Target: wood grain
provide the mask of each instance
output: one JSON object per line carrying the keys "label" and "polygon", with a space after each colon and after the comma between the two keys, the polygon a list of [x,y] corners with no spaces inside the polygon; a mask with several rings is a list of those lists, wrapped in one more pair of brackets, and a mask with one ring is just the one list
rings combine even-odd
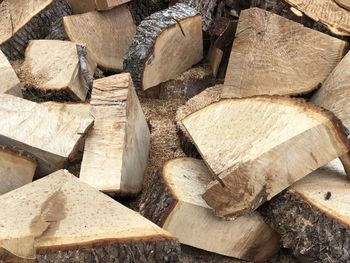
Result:
{"label": "wood grain", "polygon": [[16,73],[7,59],[3,52],[0,49],[0,80],[1,78],[0,85],[0,93],[5,93],[18,96],[21,97],[22,95],[21,89],[18,84],[20,83]]}

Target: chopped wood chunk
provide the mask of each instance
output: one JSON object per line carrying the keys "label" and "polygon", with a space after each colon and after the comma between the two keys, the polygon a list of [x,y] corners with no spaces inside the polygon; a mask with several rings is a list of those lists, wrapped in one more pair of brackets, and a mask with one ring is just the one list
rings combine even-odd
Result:
{"label": "chopped wood chunk", "polygon": [[134,262],[141,262],[146,259],[150,262],[177,262],[180,250],[178,242],[166,231],[136,213],[82,182],[64,170],[60,170],[38,181],[37,181],[0,196],[0,212],[1,218],[0,237],[1,258],[8,262],[16,262],[21,259],[35,259],[39,262],[112,262],[128,262],[132,258]]}
{"label": "chopped wood chunk", "polygon": [[124,66],[125,70],[131,73],[136,87],[146,90],[168,80],[175,78],[181,73],[188,69],[202,59],[203,49],[201,23],[201,18],[196,10],[184,4],[178,4],[165,10],[155,13],[145,20],[138,26],[137,31],[124,61]]}
{"label": "chopped wood chunk", "polygon": [[279,249],[279,236],[265,224],[263,219],[256,211],[251,215],[241,217],[233,221],[225,221],[215,216],[212,210],[205,202],[201,196],[205,191],[206,186],[210,183],[211,177],[210,173],[203,161],[191,158],[179,158],[167,162],[164,166],[162,170],[156,174],[149,183],[150,187],[145,190],[141,198],[140,208],[142,214],[168,231],[178,238],[181,243],[227,256],[260,262],[274,255]]}
{"label": "chopped wood chunk", "polygon": [[61,103],[49,101],[50,102],[45,102],[41,104],[44,105],[48,108],[50,108],[53,110],[67,113],[75,115],[79,115],[83,117],[83,118],[87,118],[91,117],[90,111],[91,107],[89,103]]}
{"label": "chopped wood chunk", "polygon": [[149,153],[150,141],[150,134],[146,120],[133,86],[130,74],[126,73],[100,79],[95,81],[91,100],[91,113],[95,120],[94,126],[86,139],[85,148],[80,175],[81,180],[98,189],[105,192],[115,192],[125,194],[136,194],[141,190],[144,171],[146,167]]}
{"label": "chopped wood chunk", "polygon": [[51,27],[57,21],[61,20],[63,16],[71,14],[71,10],[69,5],[66,0],[4,0],[0,2],[0,48],[8,58],[12,60],[14,59],[23,58],[25,49],[30,39],[41,39],[46,37],[50,33]]}
{"label": "chopped wood chunk", "polygon": [[35,172],[37,164],[34,158],[27,154],[21,151],[7,147],[0,147],[0,195],[4,194],[31,182],[32,182]]}
{"label": "chopped wood chunk", "polygon": [[[90,52],[83,54],[79,54],[77,44],[69,41],[53,40],[31,40],[25,54],[25,60],[22,66],[21,75],[22,81],[26,82],[26,88],[39,97],[61,101],[69,100],[74,101],[85,100],[89,89],[88,84],[83,74],[87,74],[92,77],[97,65],[91,57]],[[86,61],[87,72],[83,72],[80,60],[80,56],[84,56],[83,60]]]}
{"label": "chopped wood chunk", "polygon": [[96,10],[108,10],[113,8],[114,7],[121,5],[130,1],[131,0],[83,0],[85,1],[77,0],[68,0],[74,14],[78,14],[85,13]]}
{"label": "chopped wood chunk", "polygon": [[342,1],[345,5],[347,1],[331,0],[318,0],[317,2],[312,0],[286,0],[287,4],[288,3],[314,20],[322,23],[326,25],[329,29],[334,34],[346,36],[350,35],[350,12],[344,8],[339,5]]}
{"label": "chopped wood chunk", "polygon": [[37,175],[41,177],[64,167],[69,159],[74,157],[76,149],[78,149],[80,143],[85,133],[93,123],[93,118],[70,114],[26,100],[9,95],[0,94],[0,144],[16,147],[29,153],[35,157],[38,163]]}
{"label": "chopped wood chunk", "polygon": [[18,78],[16,73],[9,62],[6,57],[0,49],[0,93],[5,93],[13,95],[20,97],[22,97],[22,92],[20,86],[18,85],[20,82]]}
{"label": "chopped wood chunk", "polygon": [[257,95],[295,95],[308,93],[319,87],[343,57],[347,44],[346,42],[305,27],[302,25],[258,8],[252,8],[241,12],[240,18],[232,50],[225,80],[226,89],[226,93],[240,97],[245,97]]}
{"label": "chopped wood chunk", "polygon": [[344,170],[339,160],[335,160],[304,178],[295,184],[289,189],[272,199],[269,203],[263,210],[272,226],[281,234],[281,240],[283,246],[292,250],[294,255],[300,258],[304,258],[308,262],[330,262],[345,263],[350,261],[350,217],[349,213],[350,209],[350,204],[348,201],[350,197],[350,184],[346,177]]}
{"label": "chopped wood chunk", "polygon": [[219,101],[191,114],[182,120],[183,125],[216,179],[209,186],[203,197],[209,205],[215,209],[217,215],[221,217],[239,216],[250,212],[298,180],[332,160],[348,152],[350,148],[343,126],[333,114],[322,109],[300,100],[274,96],[264,96],[242,99],[228,99]]}
{"label": "chopped wood chunk", "polygon": [[80,43],[88,48],[97,64],[107,70],[122,71],[123,67],[123,57],[127,51],[130,45],[136,29],[132,16],[127,6],[123,5],[108,11],[100,12],[94,11],[83,14],[64,17],[63,21],[65,34],[69,40]]}

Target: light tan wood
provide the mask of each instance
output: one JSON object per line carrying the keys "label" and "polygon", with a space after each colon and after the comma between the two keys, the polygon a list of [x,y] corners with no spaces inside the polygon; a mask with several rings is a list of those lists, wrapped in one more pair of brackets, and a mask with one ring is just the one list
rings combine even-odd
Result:
{"label": "light tan wood", "polygon": [[350,10],[350,1],[348,0],[335,0],[336,3],[340,6],[348,10]]}
{"label": "light tan wood", "polygon": [[241,12],[240,18],[232,50],[225,80],[225,85],[233,87],[227,87],[225,91],[229,96],[245,97],[257,95],[295,95],[308,93],[317,88],[327,77],[339,62],[344,55],[345,50],[347,46],[346,42],[311,29],[307,28],[300,24],[277,15],[258,8],[252,8]]}
{"label": "light tan wood", "polygon": [[21,97],[22,95],[21,89],[18,84],[20,83],[16,73],[9,62],[6,57],[0,49],[0,80],[1,78],[0,85],[0,93],[5,93],[18,96]]}
{"label": "light tan wood", "polygon": [[338,5],[340,2],[332,0],[320,0],[316,1],[310,0],[286,0],[287,4],[288,3],[314,20],[322,23],[326,25],[334,34],[341,35],[350,35],[350,15],[349,11]]}
{"label": "light tan wood", "polygon": [[0,195],[4,194],[31,182],[32,182],[35,172],[37,165],[36,161],[32,158],[26,154],[16,150],[2,147],[0,149]]}
{"label": "light tan wood", "polygon": [[127,6],[123,5],[108,11],[102,12],[93,11],[85,14],[69,16],[64,17],[64,28],[69,39],[72,41],[81,43],[86,46],[91,52],[93,58],[99,66],[108,69],[119,71],[123,71],[123,58],[129,47],[136,30],[133,18]]}
{"label": "light tan wood", "polygon": [[150,144],[150,135],[146,121],[137,96],[133,86],[130,74],[124,73],[101,79],[95,81],[91,101],[91,113],[95,120],[94,126],[86,139],[84,155],[80,175],[81,180],[102,191],[109,192],[116,192],[126,194],[136,194],[141,190],[143,179],[143,174],[147,164]]}
{"label": "light tan wood", "polygon": [[163,224],[162,228],[168,231],[178,238],[181,243],[228,256],[248,260],[252,260],[255,262],[264,260],[275,254],[279,248],[279,239],[277,234],[266,224],[257,211],[248,216],[243,216],[233,221],[225,221],[215,216],[212,210],[201,197],[211,180],[211,176],[208,169],[202,161],[191,158],[180,158],[167,162],[163,168],[163,178],[177,200],[177,204],[173,208]]}
{"label": "light tan wood", "polygon": [[70,114],[26,100],[12,96],[2,94],[0,97],[0,144],[17,147],[26,151],[37,158],[38,164],[37,174],[41,176],[57,170],[64,167],[69,158],[73,158],[76,150],[79,146],[79,144],[85,133],[93,123],[93,118]]}
{"label": "light tan wood", "polygon": [[42,105],[55,111],[63,112],[75,115],[79,115],[83,117],[84,118],[91,118],[92,116],[90,112],[91,106],[89,103],[63,103],[48,101],[50,102],[45,102],[41,103]]}
{"label": "light tan wood", "polygon": [[[87,84],[81,72],[79,58],[77,51],[77,44],[69,41],[53,40],[34,40],[30,41],[25,54],[25,60],[22,66],[22,71],[23,81],[30,85],[30,86],[43,92],[63,93],[68,95],[75,99],[85,101],[87,93],[89,89]],[[86,61],[88,61],[87,67],[92,76],[96,68],[96,64],[88,51]]]}
{"label": "light tan wood", "polygon": [[198,150],[216,178],[209,186],[203,197],[210,206],[214,208],[217,214],[222,217],[242,215],[256,209],[261,204],[306,175],[349,151],[349,144],[340,123],[332,114],[312,105],[299,100],[277,97],[264,96],[244,99],[229,99],[214,103],[184,118],[182,123]]}
{"label": "light tan wood", "polygon": [[82,182],[64,170],[59,171],[35,182],[13,191],[0,197],[1,204],[0,209],[1,220],[0,237],[0,247],[20,258],[31,259],[35,258],[36,253],[52,252],[64,249],[91,248],[99,245],[130,241],[136,241],[140,239],[148,240],[174,239],[171,235],[135,212],[125,207],[114,200]]}
{"label": "light tan wood", "polygon": [[2,0],[0,7],[0,44],[1,44],[8,40],[18,31],[30,21],[36,14],[40,13],[43,9],[51,4],[55,0],[30,0],[32,1],[24,0],[18,0],[14,1],[10,0]]}
{"label": "light tan wood", "polygon": [[73,13],[78,14],[85,13],[96,10],[108,10],[113,8],[114,7],[121,5],[125,3],[130,2],[130,0],[83,0],[85,1],[77,0],[69,0],[70,5],[73,11]]}
{"label": "light tan wood", "polygon": [[154,47],[153,55],[148,60],[145,65],[142,81],[142,85],[144,90],[148,89],[168,80],[175,78],[181,73],[200,61],[203,55],[202,24],[200,16],[195,16],[181,21],[173,27],[164,30],[156,40]]}

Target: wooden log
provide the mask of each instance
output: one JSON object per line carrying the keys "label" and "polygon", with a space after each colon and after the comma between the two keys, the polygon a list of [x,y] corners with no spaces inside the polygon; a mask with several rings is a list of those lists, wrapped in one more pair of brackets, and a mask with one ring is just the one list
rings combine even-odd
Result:
{"label": "wooden log", "polygon": [[340,6],[348,10],[350,10],[350,1],[348,0],[335,0],[336,3]]}
{"label": "wooden log", "polygon": [[214,215],[212,210],[201,197],[212,178],[209,171],[203,161],[191,158],[179,158],[167,162],[161,170],[152,179],[149,183],[150,187],[143,192],[140,204],[140,213],[177,237],[181,243],[209,251],[228,256],[258,262],[263,261],[276,254],[279,249],[279,236],[267,226],[261,216],[256,212],[251,215],[241,217],[233,221],[226,221],[218,218]]}
{"label": "wooden log", "polygon": [[89,103],[61,103],[49,101],[49,102],[40,103],[43,105],[47,108],[49,108],[54,111],[58,111],[63,112],[70,114],[82,116],[80,117],[85,118],[90,118],[91,116],[91,112],[90,114],[91,107]]}
{"label": "wooden log", "polygon": [[117,262],[167,262],[177,262],[180,249],[177,240],[167,232],[133,211],[127,208],[95,189],[80,181],[75,177],[64,170],[59,170],[53,174],[4,195],[0,196],[1,207],[0,212],[2,216],[0,234],[1,258],[8,262],[17,262],[16,259],[34,259],[38,262]]}
{"label": "wooden log", "polygon": [[131,9],[132,13],[137,25],[138,25],[145,19],[154,13],[155,13],[162,10],[167,8],[169,5],[169,0],[132,0],[130,4]]}
{"label": "wooden log", "polygon": [[138,26],[136,34],[128,51],[124,63],[124,69],[131,73],[136,88],[146,90],[159,84],[174,78],[201,60],[203,51],[201,23],[201,18],[196,10],[184,4],[178,4],[163,11],[158,12],[152,15]]}
{"label": "wooden log", "polygon": [[36,175],[41,176],[48,174],[64,167],[69,159],[73,158],[85,133],[93,123],[93,118],[69,114],[26,100],[9,95],[0,94],[0,103],[1,107],[0,114],[0,144],[19,148],[26,151],[35,157],[38,163]]}
{"label": "wooden log", "polygon": [[198,150],[216,178],[208,187],[203,197],[210,206],[214,208],[217,215],[221,217],[230,217],[239,216],[250,212],[298,180],[332,160],[348,152],[350,146],[341,123],[333,114],[301,100],[272,96],[262,96],[250,98],[221,100],[193,113],[182,120],[182,124],[192,139]]}
{"label": "wooden log", "polygon": [[64,16],[71,14],[71,10],[69,5],[66,0],[19,0],[15,1],[7,0],[2,0],[0,4],[0,48],[8,58],[12,60],[16,59],[23,58],[25,49],[30,39],[41,39],[46,37],[50,32],[52,23],[53,24]]}
{"label": "wooden log", "polygon": [[31,182],[32,182],[35,172],[37,164],[34,158],[30,155],[22,151],[7,147],[0,147],[0,195],[4,194]]}
{"label": "wooden log", "polygon": [[347,179],[343,168],[339,160],[335,160],[304,178],[295,184],[290,188],[274,198],[264,207],[263,212],[268,218],[268,222],[281,234],[281,239],[283,246],[292,250],[294,255],[300,258],[304,258],[305,262],[330,262],[345,263],[350,261],[350,253],[349,204],[347,200],[350,196],[350,185]]}
{"label": "wooden log", "polygon": [[94,88],[92,92],[91,105],[91,113],[95,119],[95,123],[86,140],[84,153],[80,176],[81,180],[98,189],[105,192],[115,192],[123,194],[136,194],[142,189],[143,176],[147,163],[149,153],[150,141],[150,133],[141,107],[133,86],[130,74],[125,73],[97,80],[94,83]]}
{"label": "wooden log", "polygon": [[130,45],[136,29],[131,13],[126,5],[123,5],[104,12],[93,11],[88,13],[77,15],[67,16],[63,18],[64,35],[71,41],[80,43],[89,49],[93,58],[99,66],[107,70],[118,71],[122,71],[123,67],[123,57],[127,51]]}
{"label": "wooden log", "polygon": [[20,82],[18,78],[16,73],[9,62],[6,57],[0,49],[0,80],[1,78],[0,85],[0,93],[5,93],[13,95],[20,97],[22,97],[22,93],[21,88],[19,85]]}
{"label": "wooden log", "polygon": [[[225,85],[233,87],[227,87],[227,93],[239,97],[244,97],[258,95],[295,95],[308,93],[319,87],[339,62],[344,55],[345,50],[347,46],[346,42],[310,29],[279,16],[257,8],[252,8],[241,12],[240,18],[232,50],[225,80]],[[300,59],[300,54],[306,54],[307,57]]]}
{"label": "wooden log", "polygon": [[[31,40],[25,52],[25,60],[21,68],[21,78],[26,84],[26,89],[29,90],[39,98],[48,99],[59,101],[85,101],[89,90],[89,85],[83,75],[93,76],[96,67],[96,63],[89,52],[80,55],[76,47],[80,46],[73,42],[57,40]],[[80,60],[80,56],[85,56],[82,60],[86,61],[86,72],[83,71],[83,66]]]}
{"label": "wooden log", "polygon": [[104,10],[108,10],[125,3],[130,2],[130,0],[83,0],[85,1],[77,0],[68,0],[74,14],[79,14],[86,13],[91,11],[98,10],[102,11]]}
{"label": "wooden log", "polygon": [[337,35],[344,36],[350,36],[350,14],[348,10],[338,5],[336,1],[330,0],[322,0],[315,2],[311,0],[284,0],[289,4],[300,11],[314,20],[320,22],[324,24],[328,27],[330,31]]}

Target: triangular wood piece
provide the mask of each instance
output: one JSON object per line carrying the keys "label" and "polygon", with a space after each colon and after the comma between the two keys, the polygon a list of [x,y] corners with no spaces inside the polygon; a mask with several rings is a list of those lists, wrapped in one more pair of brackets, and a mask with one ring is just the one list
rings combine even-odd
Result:
{"label": "triangular wood piece", "polygon": [[127,6],[123,5],[108,11],[101,12],[93,11],[88,13],[77,15],[67,16],[63,18],[64,33],[68,39],[86,46],[90,51],[93,58],[97,63],[98,65],[107,70],[122,71],[123,67],[123,57],[127,51],[130,45],[136,29],[132,16]]}
{"label": "triangular wood piece", "polygon": [[113,262],[116,258],[120,262],[127,262],[132,258],[134,262],[175,262],[180,249],[177,240],[167,232],[141,216],[137,213],[127,208],[95,189],[81,182],[65,170],[60,170],[35,182],[0,196],[0,216],[1,220],[0,235],[0,254],[2,259],[6,256],[28,259],[37,258],[38,262]]}
{"label": "triangular wood piece", "polygon": [[348,1],[330,0],[320,0],[316,1],[308,0],[285,0],[289,4],[314,20],[322,23],[328,27],[331,32],[338,35],[342,35],[346,36],[350,35],[350,12],[338,4],[346,2]]}
{"label": "triangular wood piece", "polygon": [[24,57],[24,52],[29,40],[34,39],[43,39],[49,34],[51,26],[63,17],[71,13],[70,7],[66,0],[18,0],[14,1],[9,0],[0,1],[0,48],[10,60]]}
{"label": "triangular wood piece", "polygon": [[130,0],[83,0],[85,1],[77,0],[68,0],[74,14],[78,14],[85,13],[96,10],[108,10],[113,8],[114,7],[121,5],[125,3],[130,2]]}
{"label": "triangular wood piece", "polygon": [[0,49],[0,80],[1,78],[0,85],[0,93],[5,93],[13,95],[20,97],[22,97],[22,92],[20,86],[18,85],[20,82],[18,78],[16,73],[9,62],[6,57]]}
{"label": "triangular wood piece", "polygon": [[4,194],[31,182],[32,182],[35,172],[37,164],[34,158],[26,153],[7,147],[0,147],[0,195]]}
{"label": "triangular wood piece", "polygon": [[201,24],[201,17],[196,10],[184,4],[177,4],[167,9],[153,14],[139,25],[135,36],[124,61],[124,66],[125,70],[131,73],[136,87],[146,90],[168,80],[175,78],[179,74],[188,69],[202,59],[203,47]]}
{"label": "triangular wood piece", "polygon": [[350,245],[350,205],[349,201],[350,197],[350,184],[346,177],[345,173],[339,160],[334,160],[326,166],[319,169],[301,180],[295,184],[289,189],[277,196],[269,202],[268,206],[264,207],[264,211],[272,225],[281,235],[281,240],[284,247],[291,249],[296,256],[306,259],[305,262],[350,262],[349,249]]}
{"label": "triangular wood piece", "polygon": [[178,238],[181,243],[202,249],[232,257],[259,262],[263,261],[274,255],[279,249],[279,238],[277,234],[265,224],[263,218],[256,212],[248,216],[243,216],[233,221],[225,221],[215,216],[212,210],[205,202],[201,196],[205,191],[206,186],[210,183],[211,177],[210,173],[203,161],[191,158],[179,158],[167,162],[164,166],[162,170],[157,173],[148,184],[150,188],[146,188],[141,198],[140,206],[142,214],[168,231]]}
{"label": "triangular wood piece", "polygon": [[88,77],[92,77],[96,68],[96,64],[91,57],[90,52],[84,54],[78,53],[79,45],[73,42],[57,40],[31,40],[25,52],[25,60],[21,68],[21,72],[20,76],[22,81],[26,83],[26,88],[39,97],[61,101],[70,100],[77,101],[81,100],[84,101],[89,90],[89,85],[82,70],[81,61],[85,61],[87,70]]}
{"label": "triangular wood piece", "polygon": [[91,113],[95,120],[94,126],[86,139],[84,154],[80,175],[81,180],[102,191],[109,192],[114,192],[126,194],[136,194],[141,190],[144,171],[146,167],[148,158],[150,143],[150,134],[146,120],[137,96],[133,86],[130,74],[125,73],[100,79],[95,81],[91,99]]}
{"label": "triangular wood piece", "polygon": [[206,163],[216,178],[209,186],[203,197],[210,206],[214,208],[218,216],[224,217],[231,216],[238,216],[250,212],[301,178],[332,160],[348,152],[350,147],[341,123],[333,114],[301,100],[272,96],[264,96],[242,99],[226,99],[210,105],[186,117],[182,123]]}
{"label": "triangular wood piece", "polygon": [[48,174],[64,167],[69,158],[73,158],[78,147],[85,133],[93,123],[93,118],[70,114],[26,100],[9,95],[0,94],[0,144],[4,145],[13,146],[26,151],[35,157],[38,162],[37,174],[40,176]]}
{"label": "triangular wood piece", "polygon": [[252,8],[247,10],[242,11],[240,17],[232,50],[225,80],[225,85],[233,87],[227,87],[226,93],[240,97],[245,97],[257,95],[295,95],[308,93],[317,88],[327,77],[344,55],[345,50],[347,46],[346,42],[311,29],[307,28],[302,25],[261,9],[257,8]]}

